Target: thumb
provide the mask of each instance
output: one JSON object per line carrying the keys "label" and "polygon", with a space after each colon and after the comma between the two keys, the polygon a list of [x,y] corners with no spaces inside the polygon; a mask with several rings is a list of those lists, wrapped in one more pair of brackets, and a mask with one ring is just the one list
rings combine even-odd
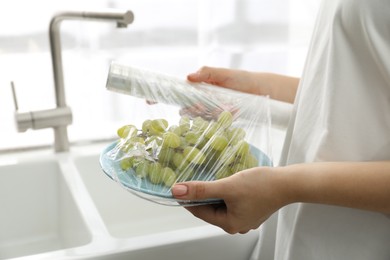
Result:
{"label": "thumb", "polygon": [[188,200],[201,200],[213,198],[218,198],[222,199],[223,193],[223,189],[221,181],[209,181],[205,182],[199,181],[191,181],[193,182],[176,183],[172,188],[172,194],[175,198],[179,199]]}
{"label": "thumb", "polygon": [[198,72],[192,73],[187,75],[187,79],[192,82],[202,82],[206,80],[207,79],[199,70]]}
{"label": "thumb", "polygon": [[218,85],[220,74],[219,76],[221,69],[212,67],[202,66],[197,72],[189,74],[187,77],[188,80],[192,82],[204,82],[212,84]]}

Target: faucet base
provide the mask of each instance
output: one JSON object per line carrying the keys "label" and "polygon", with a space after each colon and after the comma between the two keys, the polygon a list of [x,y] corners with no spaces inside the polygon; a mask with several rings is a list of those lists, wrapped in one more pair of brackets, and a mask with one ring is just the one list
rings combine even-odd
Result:
{"label": "faucet base", "polygon": [[54,127],[54,140],[55,140],[54,144],[54,148],[55,152],[64,152],[69,151],[69,143],[67,130],[67,126],[57,126],[59,127]]}

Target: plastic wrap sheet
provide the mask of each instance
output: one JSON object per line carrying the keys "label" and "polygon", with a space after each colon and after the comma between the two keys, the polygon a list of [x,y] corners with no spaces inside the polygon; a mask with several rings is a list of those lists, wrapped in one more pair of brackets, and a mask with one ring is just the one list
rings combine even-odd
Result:
{"label": "plastic wrap sheet", "polygon": [[[101,154],[100,162],[105,173],[128,191],[147,200],[166,205],[195,205],[222,202],[219,198],[202,201],[180,201],[172,197],[171,188],[175,183],[195,180],[212,181],[227,177],[239,171],[258,166],[272,166],[270,136],[271,122],[268,97],[252,95],[202,83],[191,83],[185,80],[154,71],[129,66],[115,62],[110,65],[107,82],[107,89],[144,100],[136,111],[130,111],[135,117],[142,117],[141,122],[132,122],[118,127],[118,140],[107,147]],[[159,103],[151,106],[145,100]]]}

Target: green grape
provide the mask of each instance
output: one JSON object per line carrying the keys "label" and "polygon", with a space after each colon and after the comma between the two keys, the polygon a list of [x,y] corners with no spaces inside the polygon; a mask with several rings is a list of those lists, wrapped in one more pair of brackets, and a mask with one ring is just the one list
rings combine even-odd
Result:
{"label": "green grape", "polygon": [[246,169],[248,168],[244,165],[240,163],[235,163],[237,164],[233,164],[230,169],[231,169],[232,173],[236,173]]}
{"label": "green grape", "polygon": [[176,148],[180,146],[181,141],[180,137],[176,134],[172,132],[167,132],[163,134],[163,140],[162,145],[163,147]]}
{"label": "green grape", "polygon": [[154,184],[158,184],[162,182],[161,170],[162,168],[160,163],[158,162],[153,162],[149,165],[148,169],[148,173],[150,181]]}
{"label": "green grape", "polygon": [[148,175],[150,163],[148,161],[144,160],[140,162],[139,162],[135,169],[135,172],[136,176],[141,177],[139,178],[144,178]]}
{"label": "green grape", "polygon": [[233,174],[231,170],[227,167],[221,167],[215,174],[215,179],[221,179],[231,176]]}
{"label": "green grape", "polygon": [[179,126],[175,125],[173,125],[169,127],[168,131],[171,132],[175,133],[176,135],[181,136],[182,134],[182,130]]}
{"label": "green grape", "polygon": [[184,157],[182,153],[180,152],[175,152],[175,154],[173,156],[172,160],[173,164],[177,167],[181,164],[182,161],[184,161]]}
{"label": "green grape", "polygon": [[200,136],[196,144],[196,147],[200,149],[202,149],[207,146],[208,140],[203,136],[205,135],[200,135]]}
{"label": "green grape", "polygon": [[168,165],[172,160],[175,153],[175,151],[171,148],[162,148],[159,153],[158,156],[158,161],[163,165]]}
{"label": "green grape", "polygon": [[217,123],[213,122],[212,121],[206,129],[205,132],[205,134],[204,134],[206,138],[210,139],[217,133],[219,129],[219,125]]}
{"label": "green grape", "polygon": [[206,152],[206,161],[205,166],[207,170],[211,170],[216,167],[219,163],[221,154],[219,151],[216,151],[211,149],[211,150]]}
{"label": "green grape", "polygon": [[147,138],[146,137],[145,144],[151,146],[157,145],[155,146],[161,146],[162,142],[162,138],[158,136],[151,136]]}
{"label": "green grape", "polygon": [[130,140],[126,140],[126,142],[122,143],[120,147],[121,151],[125,153],[129,153],[128,152],[135,149],[135,147],[134,143],[129,141]]}
{"label": "green grape", "polygon": [[166,167],[161,170],[161,172],[162,180],[165,185],[166,186],[171,187],[176,181],[176,174],[171,168],[167,167]]}
{"label": "green grape", "polygon": [[121,143],[121,150],[126,153],[127,153],[130,151],[139,149],[140,146],[145,144],[145,141],[143,137],[139,136],[134,136],[126,140],[122,145]]}
{"label": "green grape", "polygon": [[250,154],[250,145],[245,141],[242,140],[240,141],[236,144],[237,151],[237,155],[243,157],[248,156],[246,155]]}
{"label": "green grape", "polygon": [[208,127],[209,123],[207,121],[200,117],[197,117],[193,119],[192,125],[192,129],[196,131],[203,131]]}
{"label": "green grape", "polygon": [[249,163],[247,163],[247,165],[250,169],[251,168],[259,166],[259,162],[257,158],[255,158],[257,157],[251,154],[249,157]]}
{"label": "green grape", "polygon": [[245,130],[241,128],[232,128],[227,131],[228,140],[229,139],[231,144],[237,144],[237,143],[245,138],[246,134]]}
{"label": "green grape", "polygon": [[173,165],[177,168],[175,169],[181,170],[185,169],[188,165],[189,164],[184,158],[183,154],[179,152],[176,152],[173,156],[172,161]]}
{"label": "green grape", "polygon": [[189,131],[190,130],[190,126],[188,125],[179,125],[180,131],[181,131],[181,135],[182,135]]}
{"label": "green grape", "polygon": [[151,124],[152,121],[150,120],[145,120],[142,125],[142,130],[143,134],[148,134],[150,130]]}
{"label": "green grape", "polygon": [[191,121],[189,117],[187,116],[182,116],[179,121],[179,125],[188,124],[190,124],[190,120]]}
{"label": "green grape", "polygon": [[168,121],[164,119],[154,119],[156,120],[152,120],[151,126],[155,128],[160,131],[165,131],[167,129],[168,125]]}
{"label": "green grape", "polygon": [[182,133],[184,133],[188,131],[189,131],[190,127],[190,118],[187,116],[182,116],[179,121],[179,126],[181,130]]}
{"label": "green grape", "polygon": [[138,129],[133,125],[127,125],[123,126],[117,130],[117,135],[121,138],[130,138],[136,136],[138,132]]}
{"label": "green grape", "polygon": [[215,150],[220,151],[224,150],[227,146],[228,144],[228,140],[225,136],[221,135],[214,135],[209,141],[209,146]]}
{"label": "green grape", "polygon": [[134,159],[133,157],[127,157],[120,160],[120,166],[122,170],[126,171],[133,167]]}
{"label": "green grape", "polygon": [[235,161],[236,157],[236,149],[234,147],[230,146],[229,146],[224,150],[222,152],[220,158],[220,163],[224,165],[229,165],[233,163]]}
{"label": "green grape", "polygon": [[179,147],[177,148],[183,149],[187,146],[189,145],[186,140],[184,136],[180,136],[181,143]]}
{"label": "green grape", "polygon": [[201,134],[198,132],[192,131],[188,131],[185,135],[185,140],[187,144],[192,145],[196,144],[200,138]]}
{"label": "green grape", "polygon": [[248,156],[243,157],[242,156],[240,161],[245,167],[250,168],[256,167],[260,164],[259,163],[257,159],[254,155],[250,154],[246,155]]}
{"label": "green grape", "polygon": [[229,128],[232,124],[233,120],[233,116],[231,112],[227,111],[222,111],[218,117],[217,121],[219,125],[224,128]]}
{"label": "green grape", "polygon": [[135,144],[145,144],[145,139],[143,137],[139,136],[133,136],[135,137],[131,137],[130,140],[132,142]]}
{"label": "green grape", "polygon": [[189,163],[198,164],[203,164],[206,158],[204,154],[199,149],[195,147],[188,146],[184,148],[183,153],[184,157]]}
{"label": "green grape", "polygon": [[153,119],[150,124],[150,128],[149,130],[151,134],[156,135],[162,135],[160,134],[164,133],[168,126],[168,124],[167,120],[163,119]]}
{"label": "green grape", "polygon": [[178,173],[178,177],[177,181],[179,182],[192,180],[193,176],[194,178],[195,173],[193,168],[191,167],[186,167],[184,170],[180,171],[179,175]]}

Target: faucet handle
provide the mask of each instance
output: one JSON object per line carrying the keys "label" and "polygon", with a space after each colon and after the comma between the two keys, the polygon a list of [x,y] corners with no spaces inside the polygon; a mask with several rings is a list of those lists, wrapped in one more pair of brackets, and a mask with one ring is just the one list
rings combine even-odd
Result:
{"label": "faucet handle", "polygon": [[16,93],[15,86],[13,81],[10,82],[11,86],[11,87],[13,98],[15,109],[17,112],[19,108],[18,105]]}
{"label": "faucet handle", "polygon": [[24,132],[28,129],[33,128],[33,122],[32,113],[30,112],[19,113],[19,108],[17,99],[15,85],[13,81],[10,82],[12,93],[15,109],[15,115],[16,127],[18,132]]}
{"label": "faucet handle", "polygon": [[62,107],[50,109],[35,111],[24,112],[22,113],[18,111],[19,109],[16,94],[15,85],[13,81],[11,81],[11,86],[14,103],[16,112],[15,113],[15,118],[17,130],[19,132],[24,132],[29,129],[41,129],[51,127],[66,126],[72,123],[72,113],[69,107]]}

